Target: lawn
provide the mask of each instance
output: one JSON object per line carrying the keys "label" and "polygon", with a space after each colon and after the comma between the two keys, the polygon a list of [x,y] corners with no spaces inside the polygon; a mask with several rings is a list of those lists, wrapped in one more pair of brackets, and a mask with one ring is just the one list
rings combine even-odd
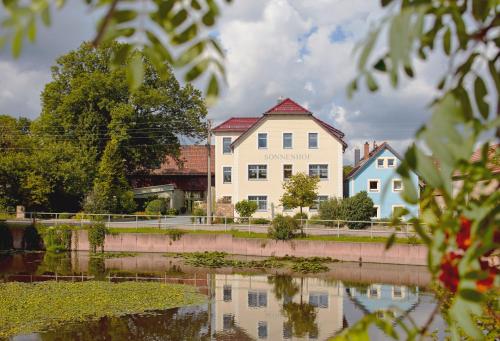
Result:
{"label": "lawn", "polygon": [[14,282],[10,283],[0,283],[0,335],[0,339],[16,335],[42,331],[55,328],[64,324],[92,319],[98,319],[105,316],[120,316],[125,314],[140,313],[152,310],[164,309],[202,303],[206,300],[205,296],[198,293],[194,287],[182,285],[145,282],[131,282],[115,283],[95,281],[81,282],[61,282],[50,281],[31,284]]}

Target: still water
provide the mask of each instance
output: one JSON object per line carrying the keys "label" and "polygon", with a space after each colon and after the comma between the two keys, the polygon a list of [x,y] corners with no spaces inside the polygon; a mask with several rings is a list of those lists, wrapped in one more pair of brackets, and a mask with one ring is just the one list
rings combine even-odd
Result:
{"label": "still water", "polygon": [[[229,268],[215,269],[196,268],[185,264],[182,259],[168,257],[158,254],[139,254],[134,257],[103,259],[90,258],[85,252],[74,252],[62,255],[31,253],[0,256],[0,281],[19,281],[30,282],[55,279],[76,281],[89,279],[113,281],[148,280],[190,284],[209,297],[208,303],[202,305],[108,318],[81,323],[69,324],[57,329],[29,335],[17,335],[14,340],[327,340],[343,329],[352,325],[367,313],[388,309],[395,318],[410,319],[422,326],[435,306],[434,297],[426,288],[429,284],[430,278],[424,267],[373,264],[333,263],[328,272],[315,275],[300,276],[282,270],[238,272]],[[437,338],[443,338],[444,323],[439,316],[430,328],[437,331]],[[383,334],[374,327],[369,331],[372,340],[385,340]]]}

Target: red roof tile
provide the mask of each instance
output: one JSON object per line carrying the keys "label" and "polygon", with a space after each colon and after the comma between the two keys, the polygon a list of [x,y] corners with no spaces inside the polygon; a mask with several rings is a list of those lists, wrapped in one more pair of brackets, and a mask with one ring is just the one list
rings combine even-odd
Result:
{"label": "red roof tile", "polygon": [[[495,145],[490,145],[488,152],[488,161],[487,166],[490,171],[495,174],[500,173],[500,159],[497,152],[500,145],[500,144],[493,144]],[[474,163],[477,162],[481,161],[481,149],[477,149],[472,155],[470,161]]]}
{"label": "red roof tile", "polygon": [[229,131],[234,132],[243,132],[249,129],[255,122],[259,120],[259,117],[232,117],[219,125],[212,130],[215,132]]}
{"label": "red roof tile", "polygon": [[310,111],[304,108],[289,98],[287,98],[276,105],[267,111],[266,113],[303,113],[310,114]]}
{"label": "red roof tile", "polygon": [[[207,174],[207,147],[204,145],[186,145],[180,147],[179,163],[172,156],[167,156],[161,166],[152,173],[156,174],[164,174],[162,175],[175,174],[186,175]],[[215,153],[214,146],[211,146],[211,171],[214,175],[215,163]]]}

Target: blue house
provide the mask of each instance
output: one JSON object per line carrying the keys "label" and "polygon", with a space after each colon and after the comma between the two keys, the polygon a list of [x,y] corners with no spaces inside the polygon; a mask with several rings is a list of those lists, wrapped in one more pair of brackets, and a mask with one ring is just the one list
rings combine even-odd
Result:
{"label": "blue house", "polygon": [[[364,145],[364,154],[361,160],[359,148],[355,150],[355,164],[353,169],[347,176],[344,185],[344,194],[348,197],[353,196],[362,191],[366,191],[369,197],[373,200],[377,213],[376,218],[390,218],[397,209],[405,208],[410,211],[412,215],[418,215],[418,205],[408,205],[401,197],[400,194],[403,189],[403,183],[400,175],[395,172],[396,169],[401,162],[401,158],[398,154],[390,145],[385,142],[378,146],[374,144],[372,151],[367,141]],[[412,181],[418,192],[418,176],[412,172]]]}

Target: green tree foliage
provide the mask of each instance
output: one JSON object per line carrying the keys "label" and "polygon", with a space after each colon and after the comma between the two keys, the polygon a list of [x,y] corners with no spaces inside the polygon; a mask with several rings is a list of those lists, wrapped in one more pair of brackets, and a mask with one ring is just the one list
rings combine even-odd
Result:
{"label": "green tree foliage", "polygon": [[[338,198],[332,198],[320,205],[319,214],[321,220],[336,220],[347,221],[347,226],[352,229],[361,229],[367,225],[362,222],[370,221],[371,219],[376,213],[372,199],[368,196],[366,192],[362,191],[351,197],[342,199]],[[325,225],[330,226],[334,226],[335,222],[325,222]]]}
{"label": "green tree foliage", "polygon": [[278,214],[273,220],[271,226],[269,227],[268,234],[269,237],[278,240],[289,240],[294,238],[296,233],[299,228],[299,222],[294,218],[289,216],[285,216]]}
{"label": "green tree foliage", "polygon": [[[222,62],[224,55],[222,48],[205,29],[213,28],[220,14],[220,7],[218,2],[211,0],[195,0],[187,2],[180,0],[135,0],[130,1],[108,0],[85,0],[85,13],[93,9],[102,16],[91,44],[96,47],[118,39],[132,42],[141,47],[143,52],[151,62],[147,63],[135,53],[132,45],[122,45],[108,62],[111,67],[125,65],[128,86],[132,89],[137,89],[143,82],[147,83],[147,69],[151,64],[155,69],[157,74],[163,79],[171,78],[167,63],[183,70],[185,80],[189,82],[205,74],[208,81],[206,92],[210,102],[218,96],[220,80],[225,78],[225,70]],[[0,35],[0,50],[9,41],[13,57],[17,57],[21,54],[24,38],[27,37],[31,43],[36,42],[37,26],[39,19],[46,26],[50,26],[52,14],[55,8],[60,9],[65,6],[66,0],[36,0],[26,1],[18,0],[0,1],[0,12],[5,14],[0,20],[2,31]],[[231,0],[224,0],[228,4]]]}
{"label": "green tree foliage", "polygon": [[106,225],[103,223],[97,222],[92,224],[88,230],[88,234],[89,248],[91,252],[95,253],[99,247],[101,250],[101,252],[104,252],[104,244],[106,235],[108,232]]}
{"label": "green tree foliage", "polygon": [[319,177],[311,177],[304,173],[297,173],[283,183],[284,194],[282,196],[280,200],[283,206],[287,208],[300,208],[300,216],[303,216],[303,208],[313,205],[314,201],[317,197],[317,189],[319,181]]}
{"label": "green tree foliage", "polygon": [[[476,0],[444,1],[396,0],[382,0],[382,6],[387,8],[387,17],[371,30],[366,40],[358,50],[358,76],[351,83],[348,90],[352,94],[358,87],[359,81],[364,80],[369,90],[376,91],[378,87],[375,75],[387,76],[393,86],[397,87],[402,77],[416,77],[412,59],[418,58],[424,61],[437,50],[450,58],[436,88],[434,99],[429,98],[432,114],[428,122],[418,130],[415,143],[405,152],[404,160],[397,171],[402,177],[404,186],[403,199],[412,205],[420,201],[421,215],[409,220],[428,248],[428,267],[433,276],[450,292],[450,308],[442,311],[449,323],[452,340],[460,340],[462,332],[472,340],[482,340],[488,335],[487,324],[478,323],[477,316],[490,317],[498,322],[498,314],[485,304],[490,293],[498,292],[499,280],[498,271],[482,259],[500,247],[500,240],[498,230],[500,193],[497,175],[490,170],[498,165],[499,149],[490,147],[500,136],[500,52],[500,17],[498,1]],[[377,324],[389,337],[400,338],[393,327],[395,323],[401,325],[404,321],[385,321],[370,315],[340,335],[340,339],[356,339],[366,335],[369,324]],[[433,312],[424,326],[402,325],[408,339],[417,335],[428,336],[428,329],[437,314]],[[411,182],[411,171],[417,173],[427,186],[420,197]],[[387,49],[373,49],[381,35],[387,35]],[[463,182],[459,188],[453,186],[452,178],[458,174]],[[480,160],[471,160],[472,153],[480,145]],[[392,237],[386,246],[391,247]],[[446,306],[442,300],[438,306]],[[435,196],[440,193],[440,202]],[[488,187],[494,190],[485,191]]]}
{"label": "green tree foliage", "polygon": [[56,252],[67,251],[71,250],[72,231],[72,227],[67,225],[61,225],[57,226],[51,226],[47,227],[43,226],[38,226],[37,229],[39,234],[42,238],[45,250],[51,252]]}
{"label": "green tree foliage", "polygon": [[146,209],[146,213],[151,214],[165,214],[167,210],[168,204],[165,198],[159,198],[151,201],[147,204]]}
{"label": "green tree foliage", "polygon": [[235,204],[235,209],[239,216],[245,218],[249,218],[257,211],[258,207],[256,202],[244,199],[240,201]]}

